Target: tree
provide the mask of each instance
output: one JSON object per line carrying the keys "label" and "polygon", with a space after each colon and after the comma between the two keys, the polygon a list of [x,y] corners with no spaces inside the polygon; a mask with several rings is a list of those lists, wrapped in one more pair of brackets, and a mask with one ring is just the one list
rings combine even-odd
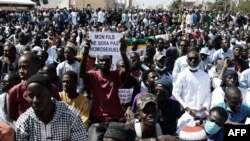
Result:
{"label": "tree", "polygon": [[216,10],[223,11],[228,10],[229,6],[230,6],[228,2],[225,0],[223,1],[216,1],[215,3],[211,3],[209,6],[209,9],[212,10]]}
{"label": "tree", "polygon": [[180,10],[180,9],[182,5],[182,0],[175,0],[170,4],[169,9],[172,10]]}
{"label": "tree", "polygon": [[250,12],[250,7],[249,9],[250,5],[250,1],[248,0],[246,1],[244,1],[240,2],[238,6],[236,7],[235,8],[236,11],[240,11],[248,13]]}

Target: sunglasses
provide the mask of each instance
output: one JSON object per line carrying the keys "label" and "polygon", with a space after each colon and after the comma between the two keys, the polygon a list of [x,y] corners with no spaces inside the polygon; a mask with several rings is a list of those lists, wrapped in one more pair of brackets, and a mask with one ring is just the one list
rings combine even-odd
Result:
{"label": "sunglasses", "polygon": [[195,61],[199,60],[199,57],[188,57],[189,62],[190,61],[195,60]]}

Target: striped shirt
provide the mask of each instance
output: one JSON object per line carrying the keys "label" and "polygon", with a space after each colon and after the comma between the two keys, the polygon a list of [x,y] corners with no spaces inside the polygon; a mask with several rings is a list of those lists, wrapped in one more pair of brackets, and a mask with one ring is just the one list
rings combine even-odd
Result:
{"label": "striped shirt", "polygon": [[19,141],[64,141],[68,140],[73,141],[86,141],[87,139],[87,134],[83,121],[82,121],[80,116],[73,107],[69,106],[68,106],[62,102],[56,101],[52,101],[55,103],[56,107],[55,113],[53,118],[50,123],[46,124],[39,120],[34,111],[31,107],[24,113],[20,116],[15,124],[16,136],[16,140]]}

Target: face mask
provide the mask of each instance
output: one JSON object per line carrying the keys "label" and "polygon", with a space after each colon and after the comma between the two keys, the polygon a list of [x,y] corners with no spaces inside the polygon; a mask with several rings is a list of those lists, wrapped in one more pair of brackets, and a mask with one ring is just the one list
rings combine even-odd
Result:
{"label": "face mask", "polygon": [[166,66],[162,67],[164,68],[159,68],[156,64],[155,70],[156,69],[160,71],[164,71],[166,68]]}
{"label": "face mask", "polygon": [[207,134],[208,132],[209,135],[213,135],[218,132],[221,128],[221,127],[214,122],[210,121],[206,121],[204,125],[204,128]]}
{"label": "face mask", "polygon": [[189,70],[193,71],[197,71],[199,68],[199,66],[195,67],[196,68],[189,67]]}

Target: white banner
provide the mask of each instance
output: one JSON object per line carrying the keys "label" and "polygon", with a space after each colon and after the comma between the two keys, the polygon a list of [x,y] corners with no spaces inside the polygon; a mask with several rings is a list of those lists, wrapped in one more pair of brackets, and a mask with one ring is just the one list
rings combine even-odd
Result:
{"label": "white banner", "polygon": [[119,56],[120,54],[120,41],[122,37],[122,34],[120,33],[101,32],[100,32],[89,32],[89,37],[91,41],[90,55],[96,55],[94,56],[101,55],[110,55]]}
{"label": "white banner", "polygon": [[88,53],[92,56],[103,55],[111,55],[113,56],[111,70],[115,69],[116,67],[115,65],[118,60],[121,59],[120,50],[120,41],[122,37],[122,33],[101,32],[100,32],[89,32],[89,39],[91,40],[91,44],[90,53]]}
{"label": "white banner", "polygon": [[126,104],[131,102],[133,93],[133,88],[131,89],[119,89],[118,95],[120,100],[121,105],[122,104]]}

